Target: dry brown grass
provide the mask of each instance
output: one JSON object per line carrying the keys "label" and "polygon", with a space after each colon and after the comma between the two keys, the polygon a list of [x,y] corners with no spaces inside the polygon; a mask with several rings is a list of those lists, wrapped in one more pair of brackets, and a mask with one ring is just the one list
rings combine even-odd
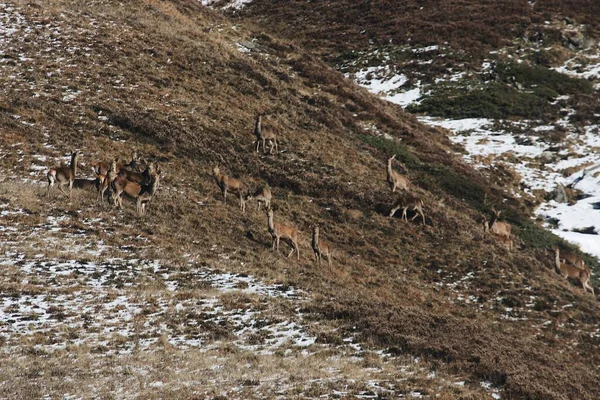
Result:
{"label": "dry brown grass", "polygon": [[[118,257],[129,251],[138,258],[161,260],[161,272],[175,273],[183,291],[169,293],[167,280],[147,266],[138,271],[127,265],[107,276],[106,301],[113,301],[121,290],[144,303],[143,316],[159,311],[161,298],[172,302],[160,321],[182,336],[198,334],[187,322],[209,320],[200,313],[188,316],[177,311],[175,302],[200,301],[193,291],[207,289],[194,275],[198,268],[210,266],[234,273],[251,274],[271,283],[297,287],[309,293],[301,307],[314,333],[335,344],[352,334],[367,347],[386,348],[400,356],[397,362],[363,356],[359,369],[350,357],[303,357],[300,351],[263,356],[239,348],[231,343],[231,325],[208,322],[202,327],[214,349],[181,350],[159,331],[151,333],[157,341],[150,350],[117,357],[109,351],[124,345],[122,334],[102,333],[108,344],[88,348],[74,344],[49,355],[33,346],[46,339],[37,335],[25,339],[20,353],[2,353],[1,397],[77,394],[86,397],[192,398],[197,397],[276,397],[283,381],[283,397],[316,397],[344,386],[349,397],[365,390],[371,365],[384,369],[381,379],[392,383],[396,394],[417,390],[450,398],[476,398],[484,392],[478,383],[489,380],[509,398],[595,398],[599,381],[589,365],[600,363],[597,351],[598,303],[552,275],[552,258],[529,246],[507,258],[501,247],[483,238],[478,219],[483,211],[470,191],[455,192],[452,177],[498,205],[504,192],[448,154],[448,142],[440,131],[420,126],[412,117],[341,80],[339,75],[314,58],[297,52],[293,44],[274,39],[261,53],[239,53],[234,43],[249,31],[240,26],[237,32],[226,20],[195,2],[94,2],[87,4],[53,0],[48,7],[40,2],[16,2],[31,22],[49,21],[62,29],[63,46],[90,46],[89,56],[56,49],[71,67],[58,74],[36,76],[37,89],[30,89],[28,77],[18,74],[25,67],[8,65],[0,80],[8,94],[0,103],[2,184],[0,196],[14,207],[29,208],[33,214],[6,220],[36,225],[51,216],[69,216],[59,226],[65,238],[85,228],[80,244],[103,240],[113,254],[99,255]],[[97,204],[92,194],[77,192],[71,202],[59,197],[49,200],[42,197],[43,188],[19,183],[28,174],[35,155],[64,156],[73,146],[82,150],[84,163],[131,153],[131,149],[159,162],[166,175],[146,217],[138,218],[130,202],[120,212]],[[243,216],[234,204],[225,205],[207,171],[218,162],[235,176],[248,176],[271,185],[277,213],[303,231],[300,262],[271,253],[265,215],[250,208]],[[391,132],[418,161],[407,165],[424,198],[428,225],[405,223],[385,217],[392,202],[384,182],[386,150],[364,142],[361,122],[376,123],[384,132]],[[253,114],[268,111],[282,131],[281,154],[265,156],[251,151]],[[309,225],[322,220],[339,256],[332,270],[317,267],[309,257]],[[22,271],[14,267],[2,282],[2,291],[53,294],[49,286],[75,280],[73,276],[50,282],[23,283]],[[276,319],[290,317],[290,304],[274,301],[266,306],[251,296],[231,295],[224,298],[228,311],[252,304]],[[37,50],[47,41],[48,28],[40,28],[35,41],[22,43],[22,52],[33,60],[23,62],[56,70]],[[39,250],[49,258],[79,259],[65,244],[45,245]],[[575,311],[553,336],[544,322],[555,321],[563,306],[573,303]],[[420,357],[423,364],[407,381],[394,363]],[[514,198],[504,204],[513,220],[527,220],[526,207]],[[64,101],[54,91],[70,84],[82,91],[75,101]],[[61,338],[77,335],[65,325],[51,336]],[[35,256],[36,241],[23,244],[27,258]],[[330,382],[319,382],[331,366],[339,371]],[[98,20],[98,28],[92,33],[83,12]],[[540,306],[528,307],[524,298],[535,296]],[[469,380],[465,388],[452,383],[457,379]],[[142,318],[133,322],[143,337]],[[261,344],[266,338],[260,333],[251,340]],[[22,124],[13,114],[35,125]],[[431,369],[439,378],[426,378]],[[165,386],[150,385],[161,379]],[[32,179],[43,180],[43,171]],[[35,90],[48,94],[35,97]]]}

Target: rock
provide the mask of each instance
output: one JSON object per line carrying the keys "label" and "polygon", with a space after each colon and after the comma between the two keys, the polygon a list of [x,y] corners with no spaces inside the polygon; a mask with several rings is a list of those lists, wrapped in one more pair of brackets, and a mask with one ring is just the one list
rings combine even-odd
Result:
{"label": "rock", "polygon": [[557,155],[554,153],[550,151],[543,151],[538,157],[539,160],[543,163],[549,163],[553,162],[557,160]]}
{"label": "rock", "polygon": [[559,203],[568,203],[569,200],[567,192],[565,188],[562,184],[558,184],[554,192],[554,200]]}

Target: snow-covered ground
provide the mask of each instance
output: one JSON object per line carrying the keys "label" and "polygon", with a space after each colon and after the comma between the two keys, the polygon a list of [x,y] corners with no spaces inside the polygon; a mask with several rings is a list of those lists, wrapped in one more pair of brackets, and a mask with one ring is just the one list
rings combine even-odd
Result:
{"label": "snow-covered ground", "polygon": [[[547,228],[564,239],[579,246],[584,251],[600,258],[600,236],[589,232],[600,233],[600,173],[593,167],[600,166],[600,156],[597,151],[600,147],[600,125],[589,125],[583,129],[572,126],[566,118],[558,120],[554,125],[548,126],[536,121],[497,121],[481,118],[454,120],[423,116],[418,119],[425,124],[447,128],[450,132],[449,137],[454,142],[463,145],[467,153],[464,159],[482,170],[499,161],[508,165],[521,177],[521,188],[526,195],[538,191],[552,193],[559,184],[565,186],[572,185],[573,189],[581,190],[587,197],[575,204],[559,203],[552,201],[542,203],[536,210],[536,214],[548,220]],[[367,67],[347,76],[372,92],[387,100],[405,107],[418,101],[428,90],[419,82],[406,89],[409,80],[406,75],[393,71],[387,64],[379,67]],[[567,61],[555,71],[583,79],[600,78],[600,54],[587,54],[584,58],[578,57]],[[557,144],[547,142],[543,137],[543,133],[558,128],[567,133],[558,150],[549,150]],[[463,73],[436,79],[436,83],[459,80]],[[490,62],[482,64],[482,73],[490,69]],[[423,48],[423,53],[437,49]],[[520,196],[514,190],[509,195]],[[600,85],[595,85],[596,90],[600,90]],[[570,114],[574,110],[563,110]],[[582,180],[583,171],[587,172]]]}
{"label": "snow-covered ground", "polygon": [[[391,102],[399,105],[405,107],[418,101],[422,95],[419,81],[414,88],[404,88],[409,81],[408,77],[403,74],[394,73],[387,65],[382,67],[371,67],[361,70],[354,74],[353,78],[362,86],[366,88],[371,92],[378,95]],[[346,74],[346,77],[350,78],[350,74]]]}
{"label": "snow-covered ground", "polygon": [[239,10],[254,0],[200,0],[203,5],[211,7],[218,7],[227,10],[231,9],[235,10]]}
{"label": "snow-covered ground", "polygon": [[441,120],[424,117],[419,119],[425,123],[446,128],[452,132],[449,139],[464,146],[468,154],[464,156],[465,160],[480,168],[488,168],[481,160],[488,156],[491,162],[503,162],[510,165],[521,177],[523,192],[531,194],[534,189],[552,193],[560,185],[572,187],[583,192],[587,197],[574,203],[558,203],[553,200],[541,204],[536,210],[536,214],[548,220],[547,227],[554,233],[566,240],[577,245],[586,252],[600,258],[600,236],[588,232],[600,232],[600,180],[596,166],[600,166],[600,155],[595,150],[600,146],[599,126],[587,126],[583,132],[565,123],[567,134],[564,142],[569,144],[558,151],[548,152],[550,144],[532,135],[531,132],[540,132],[553,127],[548,127],[527,121],[518,123],[518,125],[526,124],[530,128],[526,140],[519,140],[521,135],[493,128],[493,121],[482,119],[454,120]]}

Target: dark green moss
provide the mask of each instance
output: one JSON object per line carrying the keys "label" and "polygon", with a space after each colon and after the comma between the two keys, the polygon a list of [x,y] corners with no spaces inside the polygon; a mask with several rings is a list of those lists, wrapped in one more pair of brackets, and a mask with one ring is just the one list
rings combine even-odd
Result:
{"label": "dark green moss", "polygon": [[552,113],[553,107],[549,104],[546,92],[543,96],[521,92],[508,85],[494,82],[483,87],[468,88],[468,83],[461,87],[453,83],[439,86],[419,104],[410,105],[407,109],[412,112],[425,113],[430,115],[451,118],[491,118],[500,119],[514,116],[526,118],[542,118],[545,114]]}
{"label": "dark green moss", "polygon": [[420,159],[414,154],[405,146],[402,143],[382,137],[370,135],[359,135],[359,139],[363,142],[381,151],[386,154],[386,156],[390,157],[395,154],[397,156],[396,159],[405,164],[407,167],[414,168],[420,165]]}

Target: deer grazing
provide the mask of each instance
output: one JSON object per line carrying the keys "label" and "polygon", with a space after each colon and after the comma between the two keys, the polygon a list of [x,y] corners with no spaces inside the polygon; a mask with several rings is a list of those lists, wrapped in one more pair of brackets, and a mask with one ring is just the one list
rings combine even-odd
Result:
{"label": "deer grazing", "polygon": [[245,200],[248,201],[254,199],[257,201],[257,210],[260,210],[261,203],[265,203],[265,207],[267,210],[271,208],[270,207],[272,196],[271,190],[268,184],[260,187],[252,194],[247,195]]}
{"label": "deer grazing", "polygon": [[276,137],[277,135],[277,130],[273,127],[269,125],[263,125],[262,120],[262,115],[258,114],[256,118],[255,128],[254,132],[256,136],[256,152],[258,152],[261,142],[263,147],[263,152],[266,152],[266,142],[268,139],[271,143],[271,146],[268,154],[272,154],[274,148],[278,152],[278,146]]}
{"label": "deer grazing", "polygon": [[324,240],[320,240],[319,235],[319,227],[314,225],[312,236],[312,243],[311,243],[315,258],[315,261],[318,261],[320,267],[321,263],[322,257],[326,255],[329,268],[331,269],[332,253],[332,248],[330,244]]}
{"label": "deer grazing", "polygon": [[287,257],[288,258],[296,251],[298,261],[299,259],[298,234],[298,230],[296,228],[281,224],[274,221],[273,210],[270,208],[267,212],[268,222],[268,230],[272,237],[272,249],[279,251],[279,245],[281,238],[285,241],[291,246],[291,250]]}
{"label": "deer grazing", "polygon": [[408,191],[409,182],[407,178],[392,169],[392,161],[397,157],[394,155],[388,159],[387,170],[387,181],[391,189],[394,193],[398,187],[405,191]]}
{"label": "deer grazing", "polygon": [[98,178],[94,179],[80,178],[75,178],[73,182],[73,188],[84,190],[89,190],[96,189],[98,185]]}
{"label": "deer grazing", "polygon": [[590,270],[586,267],[582,269],[575,266],[561,261],[561,257],[559,248],[555,246],[554,248],[555,252],[555,265],[558,273],[565,279],[571,278],[578,279],[581,283],[585,294],[588,288],[595,297],[594,289],[589,283],[590,278],[591,274]]}
{"label": "deer grazing", "polygon": [[220,172],[218,165],[213,170],[214,177],[218,185],[221,190],[224,197],[224,202],[227,203],[227,193],[229,189],[238,193],[240,201],[240,207],[243,213],[245,212],[245,197],[247,193],[247,188],[245,184],[239,180],[228,176]]}
{"label": "deer grazing", "polygon": [[124,194],[129,198],[136,200],[136,207],[139,215],[144,214],[146,205],[154,195],[158,187],[158,183],[160,178],[160,171],[153,173],[149,183],[138,183],[129,181],[122,176],[118,176],[112,181],[111,185],[113,201],[114,205],[122,208],[122,198]]}
{"label": "deer grazing", "polygon": [[424,225],[426,222],[422,207],[424,204],[422,199],[412,194],[408,194],[394,203],[389,215],[391,218],[401,207],[403,210],[401,218],[408,222],[407,215],[407,210],[412,208],[412,211],[415,211],[415,215],[411,218],[411,222],[420,215],[421,215]]}
{"label": "deer grazing", "polygon": [[[53,187],[56,182],[59,190],[68,197],[71,198],[71,194],[77,170],[77,161],[79,156],[79,152],[74,151],[71,156],[71,161],[68,167],[64,166],[56,167],[49,169],[47,174],[48,184],[47,196],[49,196],[51,188]],[[64,191],[62,187],[68,184],[69,186],[69,195]]]}

